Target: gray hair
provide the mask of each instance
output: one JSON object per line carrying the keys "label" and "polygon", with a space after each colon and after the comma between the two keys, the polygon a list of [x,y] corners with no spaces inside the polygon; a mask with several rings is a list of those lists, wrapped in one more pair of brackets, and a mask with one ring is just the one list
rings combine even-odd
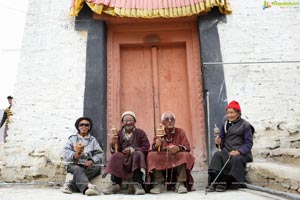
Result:
{"label": "gray hair", "polygon": [[176,118],[173,112],[164,112],[163,114],[162,112],[161,121],[164,121],[165,119],[165,115],[169,114],[172,115],[172,116],[175,120]]}

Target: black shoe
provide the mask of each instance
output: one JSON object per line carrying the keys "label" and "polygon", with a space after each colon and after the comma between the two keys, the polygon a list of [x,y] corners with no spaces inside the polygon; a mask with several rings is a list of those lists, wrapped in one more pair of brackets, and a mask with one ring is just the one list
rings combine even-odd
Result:
{"label": "black shoe", "polygon": [[215,190],[218,192],[225,192],[227,188],[226,185],[222,185],[224,184],[220,185],[217,185]]}

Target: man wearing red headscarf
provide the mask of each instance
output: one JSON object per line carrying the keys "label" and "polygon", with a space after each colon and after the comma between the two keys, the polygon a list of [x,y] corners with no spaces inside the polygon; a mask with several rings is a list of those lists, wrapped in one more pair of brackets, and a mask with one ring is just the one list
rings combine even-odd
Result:
{"label": "man wearing red headscarf", "polygon": [[241,109],[239,103],[236,101],[231,101],[226,108],[226,117],[227,119],[219,132],[219,135],[215,139],[216,145],[220,145],[221,150],[216,152],[213,157],[210,165],[208,171],[208,185],[210,186],[221,170],[225,166],[219,177],[216,181],[213,186],[209,187],[209,192],[215,191],[222,192],[226,190],[229,187],[237,188],[238,187],[245,187],[244,183],[246,182],[245,175],[245,167],[247,162],[251,162],[253,160],[251,150],[253,145],[253,141],[254,127],[248,122],[244,119],[241,118]]}

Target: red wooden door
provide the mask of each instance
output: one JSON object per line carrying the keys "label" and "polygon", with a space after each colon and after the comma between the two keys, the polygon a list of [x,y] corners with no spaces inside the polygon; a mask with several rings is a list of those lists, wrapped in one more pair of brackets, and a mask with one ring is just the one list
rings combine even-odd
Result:
{"label": "red wooden door", "polygon": [[[204,114],[202,102],[201,75],[200,68],[198,42],[196,28],[184,25],[182,30],[176,30],[175,26],[171,26],[172,31],[162,31],[161,26],[157,25],[157,27],[139,26],[135,28],[123,26],[117,26],[109,27],[108,54],[108,129],[114,126],[120,127],[120,116],[124,111],[129,110],[134,111],[137,116],[137,121],[136,126],[142,129],[146,132],[151,143],[156,129],[159,125],[162,112],[167,111],[172,111],[176,117],[176,126],[185,130],[191,144],[192,152],[196,158],[195,169],[202,169],[206,168],[206,151],[205,128]],[[110,141],[110,137],[108,137],[108,144]]]}

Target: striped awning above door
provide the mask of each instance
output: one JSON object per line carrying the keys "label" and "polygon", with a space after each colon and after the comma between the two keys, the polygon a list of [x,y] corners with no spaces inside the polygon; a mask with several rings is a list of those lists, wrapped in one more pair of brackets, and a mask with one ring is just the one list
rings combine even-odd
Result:
{"label": "striped awning above door", "polygon": [[77,16],[85,3],[90,7],[92,11],[98,14],[105,13],[114,16],[120,17],[143,18],[168,18],[181,17],[195,15],[208,12],[214,7],[218,7],[221,13],[226,14],[230,14],[232,11],[230,5],[229,0],[72,0],[70,14],[73,16]]}

